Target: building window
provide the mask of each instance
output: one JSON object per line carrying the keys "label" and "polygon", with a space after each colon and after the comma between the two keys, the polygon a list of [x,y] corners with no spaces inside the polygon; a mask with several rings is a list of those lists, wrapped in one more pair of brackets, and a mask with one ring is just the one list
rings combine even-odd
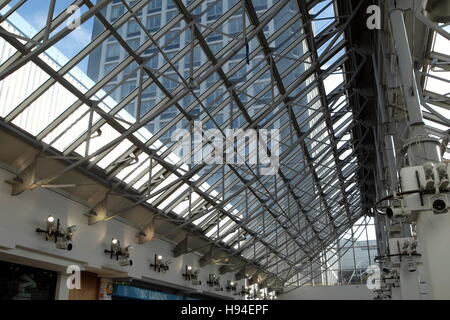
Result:
{"label": "building window", "polygon": [[253,5],[256,11],[265,10],[267,9],[267,0],[252,0]]}
{"label": "building window", "polygon": [[150,13],[157,12],[161,11],[162,5],[162,0],[151,0],[148,5],[148,8],[147,12]]}
{"label": "building window", "polygon": [[136,82],[134,81],[128,81],[130,82],[125,82],[121,87],[121,97],[122,99],[129,95],[136,87]]}
{"label": "building window", "polygon": [[137,78],[138,72],[136,69],[137,68],[133,65],[130,65],[126,67],[123,73],[123,77],[126,78]]}
{"label": "building window", "polygon": [[120,5],[118,6],[113,6],[111,10],[111,21],[114,22],[120,17],[124,14],[124,6]]}
{"label": "building window", "polygon": [[231,8],[235,6],[240,0],[229,0],[228,3],[229,8]]}
{"label": "building window", "polygon": [[[194,48],[193,67],[199,67],[201,64],[201,50],[199,47],[195,47],[197,48]],[[189,52],[185,57],[185,68],[188,69],[191,67],[191,52]]]}
{"label": "building window", "polygon": [[127,36],[130,37],[136,36],[140,35],[141,32],[139,24],[136,21],[132,20],[128,22],[127,29]]}
{"label": "building window", "polygon": [[156,97],[156,93],[157,89],[155,84],[151,84],[151,85],[144,89],[142,93],[142,97],[143,99],[150,98],[154,98]]}
{"label": "building window", "polygon": [[[220,33],[213,31],[212,32],[207,38],[207,41],[222,41],[223,39],[223,35]],[[223,32],[223,25],[219,25],[221,26],[218,26],[214,29],[220,32]]]}
{"label": "building window", "polygon": [[207,21],[216,20],[222,15],[223,11],[223,5],[221,1],[219,1],[212,5],[209,5],[207,12]]}
{"label": "building window", "polygon": [[[168,11],[166,15],[166,19],[167,23],[173,20],[178,14],[178,12],[176,11]],[[181,24],[179,23],[177,24],[172,28],[180,28]]]}
{"label": "building window", "polygon": [[[103,72],[104,76],[105,76],[111,73],[113,70],[117,65],[117,63],[111,63],[109,64],[105,64],[104,69],[104,74]],[[110,80],[112,81],[116,81],[117,80],[117,76],[115,77],[114,78]]]}
{"label": "building window", "polygon": [[128,45],[129,45],[131,49],[135,50],[139,47],[140,43],[140,39],[138,38],[133,38],[135,39],[130,39],[126,41]]}
{"label": "building window", "polygon": [[153,57],[145,64],[149,67],[155,70],[159,69],[158,68],[158,63],[159,61],[158,56],[154,56],[156,57]]}
{"label": "building window", "polygon": [[157,15],[152,15],[147,17],[147,26],[146,24],[147,29],[151,32],[155,32],[159,30],[161,26],[161,15],[159,14]]}
{"label": "building window", "polygon": [[178,34],[179,32],[178,30],[174,30],[167,33],[165,37],[165,49],[167,50],[178,49],[180,46],[180,35]]}
{"label": "building window", "polygon": [[176,8],[176,6],[173,0],[167,0],[167,9],[171,9]]}
{"label": "building window", "polygon": [[[178,86],[178,83],[168,78],[163,78],[163,84],[166,89],[171,92],[174,89]],[[169,77],[173,78],[176,76],[173,74],[168,74]]]}
{"label": "building window", "polygon": [[242,19],[236,18],[229,20],[229,34],[233,36],[237,36],[238,34],[242,33],[243,29]]}
{"label": "building window", "polygon": [[118,60],[120,56],[120,45],[117,43],[107,44],[106,55],[106,62],[109,62]]}
{"label": "building window", "polygon": [[[245,81],[246,79],[246,72],[247,74],[246,66],[244,66],[237,70],[230,78],[230,80],[235,80],[241,82]],[[229,67],[230,73],[235,68],[238,63],[233,62],[231,63],[230,63]]]}

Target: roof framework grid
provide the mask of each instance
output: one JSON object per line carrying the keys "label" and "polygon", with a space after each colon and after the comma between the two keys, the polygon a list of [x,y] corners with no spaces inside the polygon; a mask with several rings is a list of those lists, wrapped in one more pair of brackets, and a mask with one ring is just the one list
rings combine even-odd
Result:
{"label": "roof framework grid", "polygon": [[[346,1],[349,12],[343,13],[337,1],[306,1],[282,0],[270,2],[265,8],[255,7],[255,0],[236,1],[224,14],[212,15],[212,9],[218,2],[173,0],[171,20],[157,28],[147,29],[143,17],[151,1],[99,1],[79,0],[72,3],[81,8],[80,20],[81,26],[93,20],[101,27],[98,35],[62,64],[51,62],[50,51],[75,31],[65,24],[70,16],[64,9],[57,16],[50,9],[46,25],[39,31],[27,36],[6,26],[8,19],[30,1],[4,1],[0,7],[3,16],[0,34],[15,52],[0,65],[0,79],[5,87],[30,64],[47,77],[38,87],[1,110],[1,121],[7,126],[16,126],[42,143],[42,157],[52,150],[71,163],[67,167],[34,183],[38,186],[48,186],[74,169],[97,169],[103,172],[113,189],[119,188],[138,205],[147,205],[167,217],[181,221],[181,228],[201,231],[210,244],[226,250],[231,257],[240,257],[248,264],[254,264],[262,272],[286,281],[320,260],[320,253],[354,224],[364,213],[360,187],[367,177],[358,173],[364,159],[358,152],[361,141],[355,139],[358,111],[353,110],[352,97],[360,94],[351,90],[365,60],[354,59],[363,55],[349,43],[346,32],[363,4],[352,7],[352,1]],[[186,163],[176,152],[181,142],[163,139],[177,129],[195,132],[198,119],[225,137],[225,129],[276,129],[280,131],[280,165],[271,177],[261,174],[262,167],[245,161],[241,164],[229,163],[214,165]],[[111,70],[93,81],[86,76],[79,80],[79,65],[99,50],[113,44],[118,46],[120,54]],[[25,123],[41,105],[41,100],[58,85],[74,98],[65,105],[48,113],[52,116],[44,124]],[[124,34],[132,22],[140,32],[139,44],[135,47]],[[108,17],[109,7],[123,5],[123,13],[113,21]],[[241,22],[239,31],[231,33],[229,25],[238,18]],[[215,37],[224,39],[218,48],[210,39]],[[114,216],[126,216],[125,209]],[[159,130],[149,128],[158,122]],[[169,121],[160,120],[170,113]],[[149,105],[148,96],[156,98]],[[154,57],[160,62],[152,66]]]}

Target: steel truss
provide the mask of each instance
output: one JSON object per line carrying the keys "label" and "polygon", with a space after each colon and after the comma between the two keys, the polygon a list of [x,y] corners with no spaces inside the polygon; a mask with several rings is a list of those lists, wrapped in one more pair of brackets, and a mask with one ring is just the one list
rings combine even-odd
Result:
{"label": "steel truss", "polygon": [[[0,81],[6,80],[30,62],[42,69],[50,78],[7,113],[1,122],[8,127],[57,83],[76,97],[76,101],[51,120],[35,137],[42,146],[41,157],[55,156],[69,164],[54,174],[40,178],[21,188],[58,187],[57,180],[72,170],[98,169],[101,160],[108,160],[108,165],[103,170],[112,193],[119,194],[173,222],[190,234],[207,240],[207,246],[220,248],[226,254],[219,254],[219,259],[235,262],[234,271],[253,265],[256,269],[255,274],[265,279],[266,285],[285,284],[290,287],[302,285],[305,277],[311,276],[329,263],[322,253],[363,216],[369,214],[370,205],[362,202],[361,186],[370,184],[370,174],[360,172],[367,156],[360,152],[369,129],[357,120],[364,109],[364,93],[351,90],[367,58],[360,50],[353,48],[348,36],[350,25],[363,7],[363,2],[353,8],[350,0],[330,2],[321,10],[315,9],[321,0],[299,1],[280,0],[263,12],[258,12],[250,0],[238,1],[235,6],[206,26],[200,22],[207,10],[197,13],[204,0],[188,1],[174,0],[178,15],[154,33],[149,32],[140,20],[142,10],[149,0],[136,1],[134,5],[122,0],[125,11],[114,23],[107,19],[104,12],[112,0],[98,1],[95,5],[89,0],[74,0],[74,5],[85,8],[80,18],[81,24],[95,17],[102,25],[103,31],[64,65],[56,70],[40,56],[74,31],[67,26],[62,27],[70,15],[64,11],[56,17],[52,11],[56,1],[52,0],[46,26],[31,39],[11,32],[1,25],[0,36],[17,50],[0,68]],[[189,131],[195,130],[194,120],[210,121],[222,134],[238,118],[244,119],[240,129],[257,129],[277,127],[290,133],[281,137],[280,166],[272,177],[261,176],[259,166],[226,164],[211,167],[203,164],[184,167],[181,160],[175,163],[168,158],[178,144],[158,145],[158,140],[180,122]],[[125,56],[113,69],[84,92],[67,77],[80,62],[106,43],[110,37],[119,43]],[[161,130],[144,142],[139,132],[173,106],[177,113]],[[147,39],[134,50],[119,32],[130,21],[136,22]],[[136,72],[136,87],[113,107],[107,107],[108,96],[131,79]],[[191,41],[176,52],[169,52],[170,40],[161,44],[169,32],[191,33]],[[143,93],[154,85],[161,91],[164,97],[145,113],[143,106]],[[55,148],[72,126],[86,121],[86,129],[57,152]],[[230,35],[220,31],[220,27],[236,16],[242,16],[243,28],[239,35]],[[280,28],[268,34],[264,28],[288,8],[293,11],[292,17]],[[334,15],[320,32],[315,32],[313,26],[321,12],[332,7]],[[107,125],[118,134],[93,151],[91,147]],[[213,33],[231,38],[218,52],[214,52],[207,40]],[[4,21],[28,1],[7,7],[10,1],[2,1],[0,9],[10,8],[0,21]],[[271,83],[255,95],[247,91],[267,75]],[[135,119],[128,121],[122,114],[133,100],[137,102]],[[342,74],[342,81],[328,93],[325,82],[336,74]],[[194,65],[194,52],[198,47],[206,59],[201,66]],[[244,50],[248,51],[228,73],[225,66]],[[158,69],[148,67],[149,61],[158,55],[165,63]],[[184,75],[176,68],[183,58],[189,61],[188,73]],[[105,213],[105,220],[120,216],[131,207]],[[217,115],[229,106],[232,115],[220,124]],[[125,68],[132,68],[130,74],[110,87],[114,79],[124,73]],[[130,145],[112,159],[107,158],[125,142]],[[447,57],[433,56],[434,64],[445,65]],[[204,102],[217,90],[223,90],[209,105]],[[249,111],[256,102],[263,108],[253,116]],[[172,194],[182,188],[180,195],[161,207]],[[276,43],[289,29],[294,31],[283,40],[286,45]],[[168,79],[177,84],[175,88],[168,88],[163,83]],[[179,204],[188,202],[179,214],[173,211]],[[305,50],[299,57],[292,52],[299,47]],[[192,113],[197,106],[203,110],[200,116]],[[342,2],[346,3],[349,12],[342,13]],[[260,58],[260,65],[245,67]],[[249,70],[235,78],[243,66]],[[207,82],[207,89],[202,92],[198,88]],[[188,97],[193,101],[186,105],[182,100]],[[288,77],[296,72],[299,76],[294,79]],[[437,96],[429,98],[444,103]],[[357,99],[363,106],[354,107]],[[170,177],[174,177],[171,183],[164,183]],[[122,179],[117,176],[127,171]],[[77,113],[76,120],[69,117]],[[224,266],[223,272],[231,270]]]}

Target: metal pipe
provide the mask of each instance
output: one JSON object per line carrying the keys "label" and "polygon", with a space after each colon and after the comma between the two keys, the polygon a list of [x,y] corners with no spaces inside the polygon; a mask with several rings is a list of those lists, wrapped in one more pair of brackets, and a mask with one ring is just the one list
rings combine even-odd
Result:
{"label": "metal pipe", "polygon": [[400,76],[403,87],[405,102],[408,112],[410,125],[413,126],[424,127],[423,115],[420,109],[419,92],[417,87],[413,70],[413,66],[414,66],[411,54],[409,50],[410,46],[408,38],[402,9],[393,9],[390,14],[391,25],[392,34],[393,36],[398,57],[398,64],[400,71]]}
{"label": "metal pipe", "polygon": [[439,151],[439,141],[429,136],[426,130],[421,108],[419,92],[414,70],[414,64],[412,58],[402,9],[395,8],[390,13],[391,30],[394,41],[397,54],[400,79],[402,84],[404,101],[408,112],[410,129],[408,142],[404,146],[408,156],[409,165],[421,165],[426,162],[430,161],[435,162],[441,162],[441,157]]}

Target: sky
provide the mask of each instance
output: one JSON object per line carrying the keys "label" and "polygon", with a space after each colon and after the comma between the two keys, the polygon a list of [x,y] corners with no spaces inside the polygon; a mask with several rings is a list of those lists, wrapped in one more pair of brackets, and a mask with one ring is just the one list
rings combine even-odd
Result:
{"label": "sky", "polygon": [[[55,47],[69,59],[73,57],[91,41],[92,28],[93,24],[93,19],[90,19],[83,24],[69,35],[56,44]],[[38,31],[42,29],[45,26],[49,8],[50,0],[29,0],[16,12]],[[56,0],[55,16],[59,15],[64,10],[70,6],[73,2],[73,0]],[[81,70],[86,71],[87,67],[87,59],[84,59],[78,66]],[[87,8],[84,6],[81,10],[83,13]],[[91,1],[95,4],[97,1]],[[15,4],[16,0],[12,2]],[[60,27],[56,32],[60,30]]]}
{"label": "sky", "polygon": [[[74,31],[68,36],[64,38],[54,46],[61,52],[61,53],[69,59],[73,57],[82,49],[91,42],[93,22],[95,18],[91,18]],[[45,26],[49,8],[50,0],[29,0],[23,5],[17,11],[24,19],[38,31],[42,29]],[[67,9],[72,4],[74,0],[56,0],[55,16],[59,15],[62,11]],[[315,25],[316,32],[320,31],[326,25],[331,21],[329,20],[319,20]],[[320,18],[333,17],[332,5],[320,15]],[[78,66],[82,71],[86,72],[87,68],[88,59],[84,59]],[[318,11],[328,4],[328,0],[322,4],[318,4],[314,9]],[[87,6],[83,6],[80,11],[83,13],[87,10]],[[14,0],[11,5],[13,5],[19,0]],[[95,4],[97,0],[91,1]],[[62,28],[58,28],[57,32]]]}

